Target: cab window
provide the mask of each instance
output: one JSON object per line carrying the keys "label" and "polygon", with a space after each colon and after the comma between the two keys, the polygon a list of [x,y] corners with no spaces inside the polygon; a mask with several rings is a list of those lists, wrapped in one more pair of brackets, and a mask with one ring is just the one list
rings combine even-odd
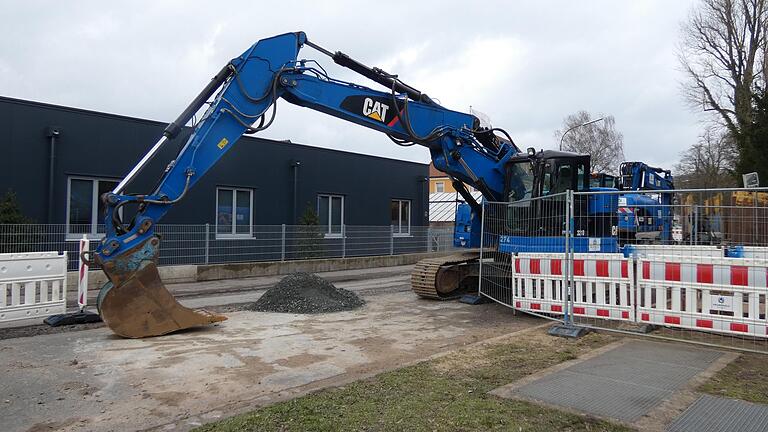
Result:
{"label": "cab window", "polygon": [[573,170],[571,164],[563,164],[558,167],[554,185],[552,187],[550,193],[555,194],[565,192],[572,188],[573,182]]}
{"label": "cab window", "polygon": [[545,163],[543,170],[542,169],[543,173],[541,189],[541,196],[549,195],[552,188],[553,173],[552,172],[552,163]]}
{"label": "cab window", "polygon": [[577,190],[579,191],[583,191],[587,189],[586,184],[587,186],[587,179],[584,177],[586,176],[584,164],[578,164],[577,167]]}
{"label": "cab window", "polygon": [[522,161],[511,164],[508,173],[508,201],[513,202],[531,198],[531,194],[533,186],[533,179],[534,179],[531,161]]}

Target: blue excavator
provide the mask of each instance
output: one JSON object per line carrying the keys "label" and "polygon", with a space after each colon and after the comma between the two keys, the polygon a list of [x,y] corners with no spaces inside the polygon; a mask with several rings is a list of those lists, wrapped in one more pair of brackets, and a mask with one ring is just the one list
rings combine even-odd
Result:
{"label": "blue excavator", "polygon": [[618,226],[619,240],[622,244],[631,243],[654,242],[663,242],[668,243],[672,241],[672,216],[673,194],[664,191],[674,190],[674,181],[671,172],[662,168],[652,167],[642,162],[623,162],[619,168],[619,189],[626,192],[619,197],[618,204]]}
{"label": "blue excavator", "polygon": [[[159,139],[115,188],[101,197],[105,207],[105,236],[92,254],[83,258],[99,263],[109,280],[99,292],[97,306],[102,318],[115,334],[133,338],[155,336],[225,320],[224,316],[181,306],[164,286],[156,269],[161,240],[154,230],[157,223],[244,134],[253,134],[268,128],[275,119],[278,99],[309,108],[384,133],[398,146],[420,145],[428,148],[435,167],[450,176],[469,207],[464,231],[471,245],[479,245],[481,206],[464,185],[472,185],[487,201],[504,202],[553,193],[560,189],[544,190],[534,177],[546,174],[557,180],[557,187],[577,190],[584,178],[575,173],[589,173],[589,156],[560,152],[522,152],[503,129],[482,127],[474,115],[448,109],[421,91],[403,82],[398,76],[375,67],[369,67],[340,52],[332,52],[308,40],[304,32],[284,34],[261,40],[225,64],[175,121],[168,125]],[[425,298],[453,298],[476,266],[479,254],[468,251],[447,257],[424,260],[416,265],[411,279],[414,292]],[[176,157],[169,162],[155,189],[148,194],[127,194],[125,190],[164,144],[178,135],[182,129],[208,103],[207,109]],[[319,62],[302,58],[298,55],[303,48],[310,48],[379,85],[380,90],[330,77]],[[562,235],[563,226],[538,231],[536,235]]]}

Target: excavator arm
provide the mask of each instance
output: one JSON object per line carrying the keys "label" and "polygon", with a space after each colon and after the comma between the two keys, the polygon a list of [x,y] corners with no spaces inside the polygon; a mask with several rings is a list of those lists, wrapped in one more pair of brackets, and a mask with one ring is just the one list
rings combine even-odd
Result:
{"label": "excavator arm", "polygon": [[[115,333],[128,337],[153,336],[223,320],[223,316],[188,309],[178,304],[161,282],[156,266],[160,241],[154,226],[242,136],[266,129],[275,118],[278,99],[319,111],[386,134],[398,145],[421,145],[428,148],[435,167],[458,181],[474,186],[489,200],[502,200],[504,192],[504,163],[519,151],[507,134],[507,140],[499,139],[495,133],[499,129],[482,129],[476,116],[444,108],[428,96],[378,68],[370,68],[339,52],[333,53],[308,41],[303,31],[261,40],[225,65],[182,114],[165,129],[162,137],[118,185],[112,192],[104,195],[106,235],[95,250],[93,259],[101,265],[110,282],[100,291],[98,303],[101,316]],[[156,189],[147,195],[124,194],[125,189],[166,142],[178,135],[182,128],[211,98],[210,106],[175,159],[169,163]],[[330,57],[336,62],[386,87],[389,91],[381,91],[331,78],[317,61],[299,59],[299,52],[303,46],[309,46]],[[120,209],[129,204],[138,209],[129,222],[122,221]]]}

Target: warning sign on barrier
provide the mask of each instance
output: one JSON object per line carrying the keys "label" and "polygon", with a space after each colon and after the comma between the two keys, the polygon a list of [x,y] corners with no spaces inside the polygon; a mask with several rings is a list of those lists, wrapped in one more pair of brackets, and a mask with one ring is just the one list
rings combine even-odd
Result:
{"label": "warning sign on barrier", "polygon": [[733,295],[719,295],[717,296],[711,296],[711,309],[716,309],[716,310],[733,312]]}

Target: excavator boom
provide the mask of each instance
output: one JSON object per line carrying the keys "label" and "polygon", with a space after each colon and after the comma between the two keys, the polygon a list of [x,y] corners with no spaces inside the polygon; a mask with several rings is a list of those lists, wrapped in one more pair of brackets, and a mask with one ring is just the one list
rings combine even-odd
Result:
{"label": "excavator boom", "polygon": [[[497,138],[494,129],[482,129],[476,116],[444,108],[428,96],[381,69],[368,67],[339,52],[333,53],[309,41],[302,31],[261,40],[225,65],[179,117],[166,128],[161,138],[119,184],[112,192],[104,195],[106,234],[94,253],[93,259],[100,264],[110,281],[100,292],[98,306],[103,319],[115,333],[127,337],[148,337],[224,320],[223,316],[188,309],[178,304],[160,280],[157,269],[160,239],[155,233],[155,225],[242,136],[266,129],[275,118],[278,99],[325,113],[386,134],[398,145],[418,144],[428,148],[435,166],[461,184],[474,185],[488,200],[502,200],[504,193],[504,163],[519,151],[507,134],[507,140]],[[169,163],[156,189],[150,195],[125,194],[130,183],[166,142],[176,136],[192,117],[213,97],[209,107],[176,158]],[[331,78],[315,60],[298,59],[299,52],[304,45],[314,48],[334,61],[385,87],[383,91]],[[120,209],[129,204],[138,209],[129,222],[123,222]]]}

